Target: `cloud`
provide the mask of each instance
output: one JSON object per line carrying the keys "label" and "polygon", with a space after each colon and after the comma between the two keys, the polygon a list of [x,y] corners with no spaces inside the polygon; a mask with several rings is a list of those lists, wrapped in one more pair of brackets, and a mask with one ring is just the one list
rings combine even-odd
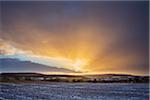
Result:
{"label": "cloud", "polygon": [[[49,65],[54,65],[58,67],[63,67],[71,69],[75,67],[71,65],[76,65],[76,69],[79,69],[83,71],[94,72],[116,71],[135,72],[144,73],[148,73],[148,51],[149,36],[148,27],[149,26],[148,19],[149,19],[148,12],[148,5],[146,2],[140,3],[136,2],[127,2],[123,6],[121,2],[116,4],[109,2],[105,3],[97,2],[87,2],[83,3],[75,2],[77,3],[57,2],[42,2],[45,6],[39,6],[40,4],[32,2],[26,2],[26,4],[15,2],[11,3],[7,2],[2,7],[2,31],[0,34],[0,38],[4,40],[1,47],[1,55],[16,57],[22,60],[30,60],[35,62],[44,64]],[[79,67],[79,65],[84,65]]]}
{"label": "cloud", "polygon": [[15,48],[6,42],[4,42],[1,38],[0,41],[0,55],[12,55],[16,53],[17,52],[16,49],[17,48]]}
{"label": "cloud", "polygon": [[45,65],[59,68],[65,68],[73,70],[75,70],[73,65],[73,61],[72,60],[61,57],[51,57],[39,55],[35,55],[35,54],[31,52],[33,51],[25,51],[18,48],[16,48],[8,43],[9,42],[6,42],[1,39],[0,40],[0,56],[1,60],[3,58],[11,58],[18,59],[22,61],[30,61],[36,63]]}
{"label": "cloud", "polygon": [[26,55],[27,54],[28,55],[33,53],[30,51],[25,51],[15,47],[10,43],[1,39],[0,40],[0,56],[7,56],[11,55],[9,56],[16,55]]}

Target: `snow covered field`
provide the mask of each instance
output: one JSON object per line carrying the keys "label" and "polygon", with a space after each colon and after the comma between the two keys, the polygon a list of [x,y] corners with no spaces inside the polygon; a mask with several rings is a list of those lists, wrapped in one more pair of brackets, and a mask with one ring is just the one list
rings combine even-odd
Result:
{"label": "snow covered field", "polygon": [[114,83],[51,83],[47,84],[41,83],[43,84],[27,83],[16,84],[10,83],[0,83],[1,88],[0,93],[0,100],[149,100],[149,89],[148,84],[132,84]]}

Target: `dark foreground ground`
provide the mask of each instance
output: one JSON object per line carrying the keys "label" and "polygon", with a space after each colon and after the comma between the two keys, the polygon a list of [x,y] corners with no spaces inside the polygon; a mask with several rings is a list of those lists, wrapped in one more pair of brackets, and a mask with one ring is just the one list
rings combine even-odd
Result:
{"label": "dark foreground ground", "polygon": [[0,93],[0,100],[149,100],[149,84],[147,83],[143,84],[143,83],[138,84],[134,83],[39,83],[0,83],[1,88]]}

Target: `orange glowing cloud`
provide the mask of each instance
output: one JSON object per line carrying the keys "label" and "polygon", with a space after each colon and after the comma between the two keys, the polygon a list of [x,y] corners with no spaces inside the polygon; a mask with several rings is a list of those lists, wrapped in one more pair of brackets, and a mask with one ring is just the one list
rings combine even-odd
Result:
{"label": "orange glowing cloud", "polygon": [[148,7],[140,3],[141,8],[136,6],[127,6],[131,4],[130,3],[125,6],[119,6],[112,3],[104,5],[100,3],[94,3],[90,4],[85,2],[84,4],[76,3],[76,5],[67,3],[59,5],[55,4],[55,6],[50,3],[41,6],[34,4],[30,6],[26,5],[21,6],[8,4],[8,6],[3,6],[2,12],[3,16],[2,21],[3,26],[0,35],[0,39],[2,39],[6,42],[12,45],[0,44],[1,52],[4,50],[9,54],[20,52],[24,52],[28,51],[32,53],[24,53],[28,57],[23,57],[24,59],[27,58],[43,64],[66,68],[73,70],[78,71],[85,73],[103,73],[107,72],[116,73],[122,72],[134,74],[148,74],[149,65],[148,64],[148,26],[148,16],[145,10]]}

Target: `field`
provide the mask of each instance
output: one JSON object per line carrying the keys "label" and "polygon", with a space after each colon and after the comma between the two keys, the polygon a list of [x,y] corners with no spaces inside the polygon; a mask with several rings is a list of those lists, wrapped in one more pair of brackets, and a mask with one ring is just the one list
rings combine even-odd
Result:
{"label": "field", "polygon": [[149,100],[149,84],[145,84],[119,83],[39,83],[14,83],[0,83],[1,88],[0,95],[0,100]]}

